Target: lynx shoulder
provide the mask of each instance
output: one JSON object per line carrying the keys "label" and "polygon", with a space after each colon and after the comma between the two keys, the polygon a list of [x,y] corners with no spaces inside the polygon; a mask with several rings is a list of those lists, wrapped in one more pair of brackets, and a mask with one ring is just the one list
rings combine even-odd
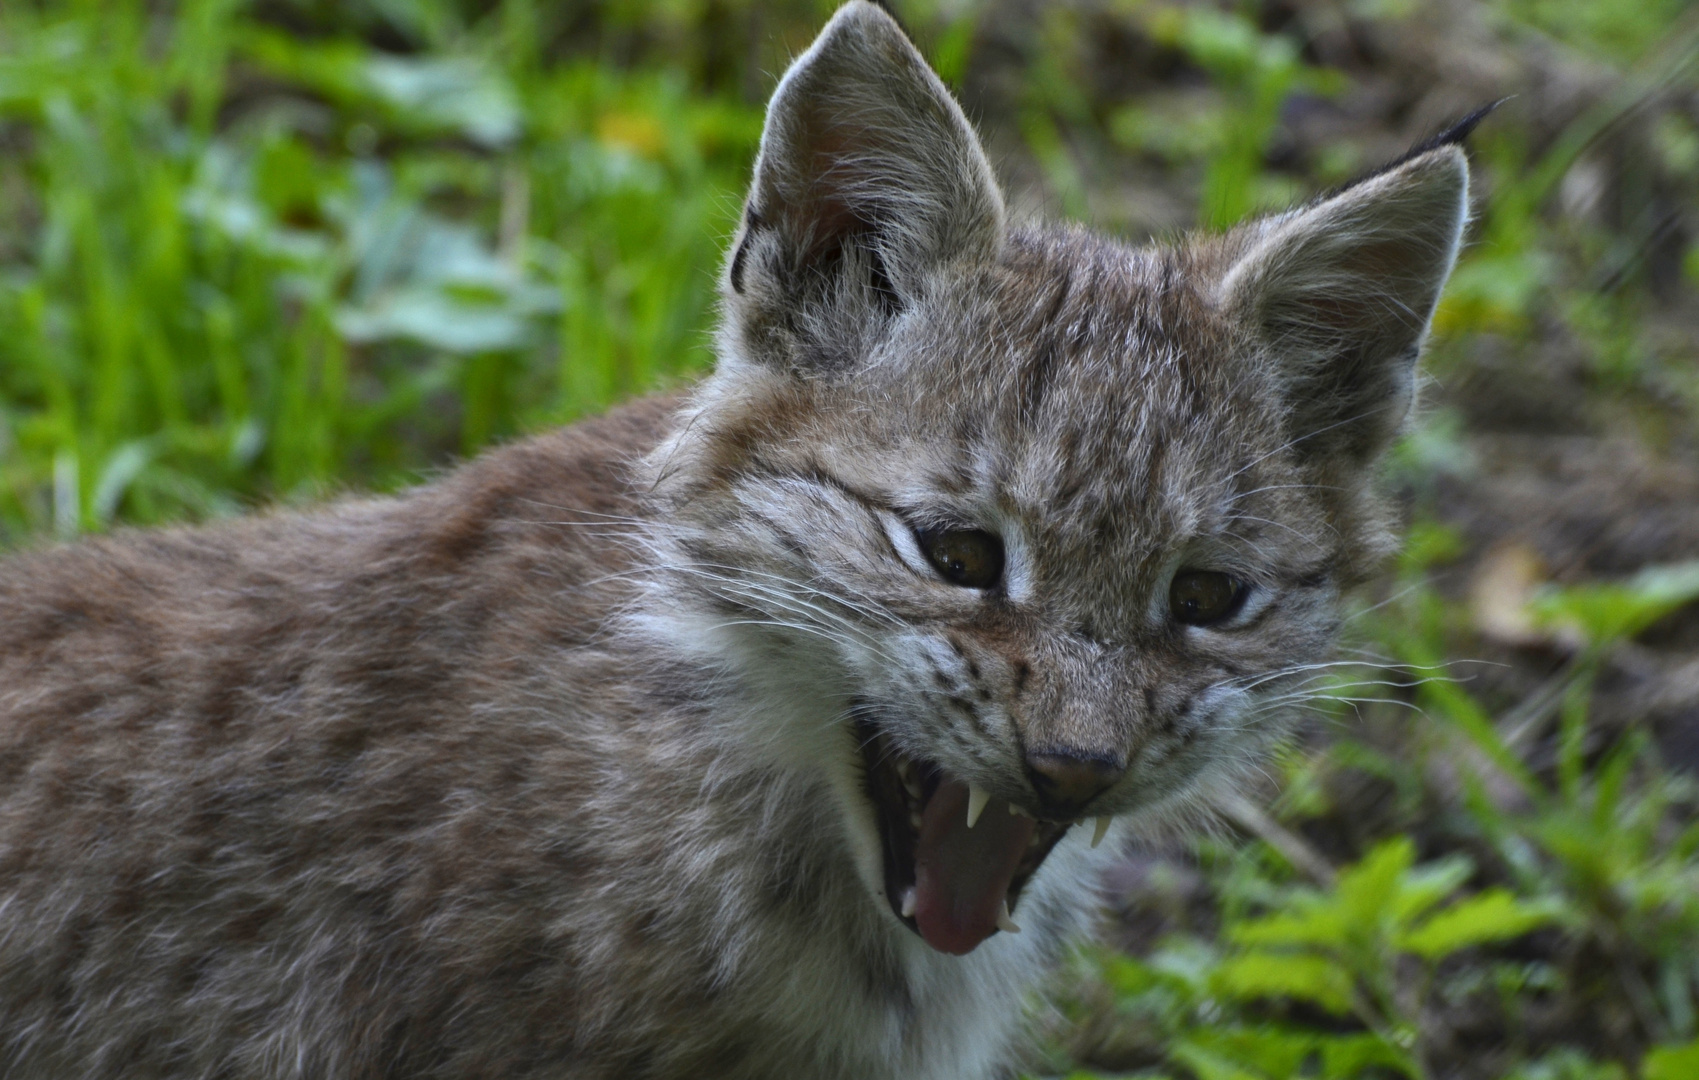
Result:
{"label": "lynx shoulder", "polygon": [[1416,357],[1468,216],[1468,165],[1445,139],[1329,198],[1221,235],[1136,250],[1076,229],[1011,224],[987,159],[960,109],[888,16],[860,0],[842,8],[775,90],[740,231],[726,259],[717,370],[681,399],[647,399],[576,427],[506,448],[412,493],[197,529],[136,533],[18,555],[0,564],[0,1071],[9,1077],[987,1078],[1020,1035],[1022,998],[1090,917],[1094,876],[1124,836],[1187,815],[1242,771],[1280,729],[1282,692],[1330,646],[1339,593],[1367,575],[1393,542],[1373,466],[1411,407]]}

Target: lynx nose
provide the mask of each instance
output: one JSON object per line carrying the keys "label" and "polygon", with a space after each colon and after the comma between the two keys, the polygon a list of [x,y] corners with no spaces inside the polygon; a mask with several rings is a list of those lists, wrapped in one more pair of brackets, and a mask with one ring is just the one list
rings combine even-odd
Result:
{"label": "lynx nose", "polygon": [[1091,800],[1113,785],[1124,773],[1124,766],[1108,758],[1088,756],[1065,751],[1028,753],[1028,765],[1035,788],[1046,812],[1061,818],[1074,818]]}

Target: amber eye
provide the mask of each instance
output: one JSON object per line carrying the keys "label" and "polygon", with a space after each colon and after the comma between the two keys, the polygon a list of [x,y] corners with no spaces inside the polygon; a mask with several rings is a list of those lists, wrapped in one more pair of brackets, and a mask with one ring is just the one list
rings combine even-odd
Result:
{"label": "amber eye", "polygon": [[1243,584],[1227,574],[1219,572],[1185,570],[1175,575],[1170,588],[1170,608],[1172,616],[1178,622],[1189,625],[1207,625],[1232,615],[1241,604],[1248,590]]}
{"label": "amber eye", "polygon": [[922,549],[932,564],[947,581],[960,586],[975,588],[989,588],[1000,580],[1004,565],[1004,547],[996,535],[982,530],[920,530],[916,535]]}

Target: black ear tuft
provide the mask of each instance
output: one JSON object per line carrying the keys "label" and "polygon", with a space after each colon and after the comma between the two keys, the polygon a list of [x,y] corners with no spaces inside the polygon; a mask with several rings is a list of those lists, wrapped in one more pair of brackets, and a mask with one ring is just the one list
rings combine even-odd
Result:
{"label": "black ear tuft", "polygon": [[1340,194],[1375,178],[1391,172],[1419,157],[1446,146],[1464,146],[1468,138],[1482,121],[1515,96],[1508,95],[1480,107],[1431,136],[1423,140],[1395,159],[1358,178],[1349,181],[1332,192],[1329,196]]}
{"label": "black ear tuft", "polygon": [[1462,145],[1483,120],[1511,99],[1515,95],[1508,95],[1478,108],[1435,135],[1425,140],[1402,157],[1401,163],[1443,146]]}

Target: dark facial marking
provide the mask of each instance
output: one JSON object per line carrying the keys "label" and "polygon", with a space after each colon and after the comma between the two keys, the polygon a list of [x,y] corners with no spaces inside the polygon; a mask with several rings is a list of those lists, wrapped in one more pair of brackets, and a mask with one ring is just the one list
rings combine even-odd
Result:
{"label": "dark facial marking", "polygon": [[734,253],[729,276],[731,286],[736,293],[743,295],[743,278],[748,247],[753,234],[764,226],[764,222],[751,205],[746,212],[746,228],[744,236]]}

